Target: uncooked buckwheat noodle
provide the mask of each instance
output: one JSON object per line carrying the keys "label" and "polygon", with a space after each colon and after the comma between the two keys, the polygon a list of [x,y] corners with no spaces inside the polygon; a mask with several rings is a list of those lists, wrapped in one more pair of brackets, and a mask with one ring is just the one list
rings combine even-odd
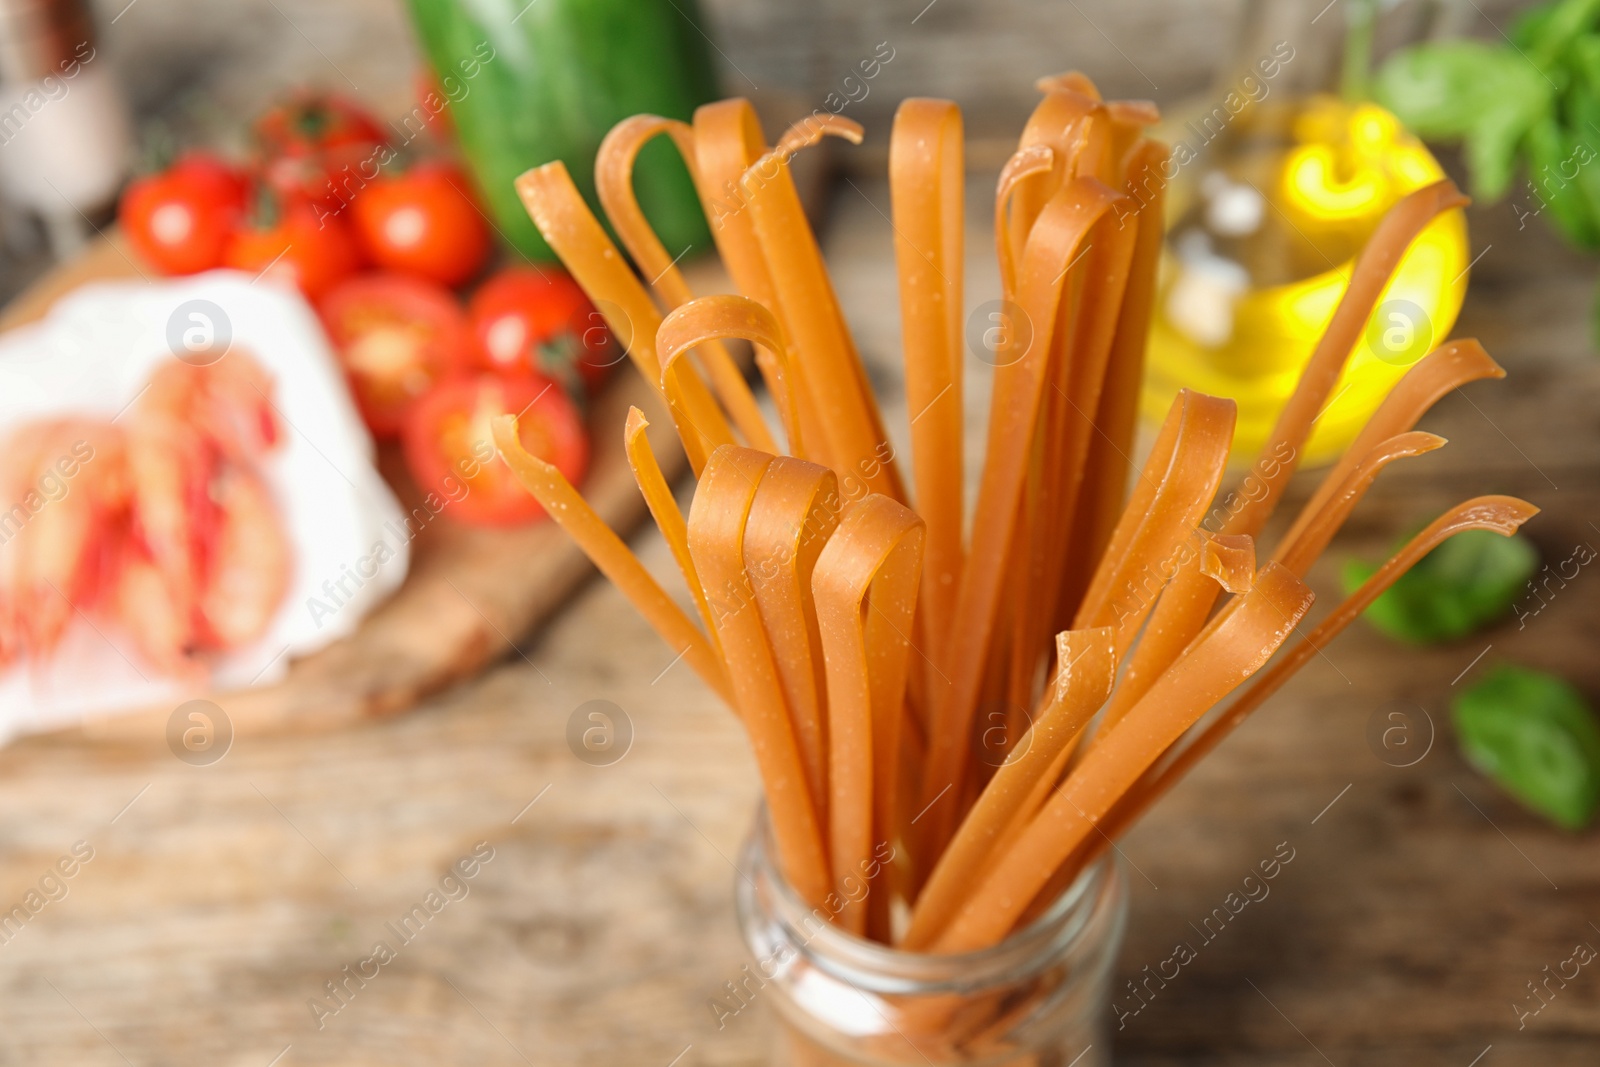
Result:
{"label": "uncooked buckwheat noodle", "polygon": [[[670,310],[694,298],[676,263],[649,225],[637,201],[633,186],[633,171],[639,150],[652,138],[667,133],[693,175],[697,167],[693,131],[684,123],[641,114],[615,126],[602,142],[596,158],[595,177],[597,195],[621,241],[651,285],[661,296]],[[726,348],[715,341],[705,343],[702,356],[713,387],[740,432],[752,446],[768,451],[777,450],[750,389]]]}
{"label": "uncooked buckwheat noodle", "polygon": [[[1047,905],[1196,763],[1425,553],[1464,528],[1511,533],[1536,511],[1514,498],[1482,497],[1447,511],[1288,651],[1279,652],[1313,604],[1303,578],[1385,468],[1445,444],[1414,426],[1435,400],[1463,384],[1503,374],[1474,340],[1444,343],[1408,371],[1319,485],[1269,557],[1255,543],[1295,471],[1307,440],[1407,249],[1434,219],[1466,202],[1447,180],[1410,193],[1389,212],[1353,265],[1346,290],[1252,471],[1235,492],[1218,499],[1235,425],[1232,401],[1180,391],[1139,470],[1133,464],[1135,417],[1160,255],[1167,149],[1145,135],[1158,116],[1149,103],[1105,101],[1083,74],[1041,80],[1042,97],[998,179],[993,212],[1003,311],[975,325],[996,368],[975,512],[963,517],[964,182],[961,113],[950,101],[911,99],[899,109],[889,141],[889,178],[911,452],[907,484],[788,167],[793,155],[829,135],[859,142],[860,126],[821,111],[792,125],[771,147],[746,100],[702,106],[691,123],[640,115],[611,131],[596,162],[599,197],[643,284],[588,210],[560,162],[529,170],[517,187],[535,223],[601,312],[672,418],[698,481],[687,521],[672,498],[635,408],[624,429],[628,461],[697,609],[697,627],[554,468],[526,452],[509,417],[496,422],[496,443],[518,477],[665,639],[738,714],[761,772],[778,869],[803,900],[848,932],[917,952],[956,953],[994,945]],[[639,209],[632,182],[640,146],[665,134],[684,157],[736,292],[696,296]],[[974,1055],[1022,1006],[992,1002],[908,1006],[885,997],[898,1047]],[[722,342],[750,341],[788,446],[786,455]]]}
{"label": "uncooked buckwheat noodle", "polygon": [[902,104],[890,145],[889,172],[900,296],[907,406],[910,412],[913,470],[918,510],[927,525],[924,571],[921,594],[924,648],[933,656],[948,627],[963,561],[963,397],[962,380],[964,175],[960,110],[948,101],[911,99]]}

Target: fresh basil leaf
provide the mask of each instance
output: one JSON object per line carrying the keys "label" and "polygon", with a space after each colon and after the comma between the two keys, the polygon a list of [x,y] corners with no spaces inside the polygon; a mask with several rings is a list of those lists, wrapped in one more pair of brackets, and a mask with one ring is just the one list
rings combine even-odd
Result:
{"label": "fresh basil leaf", "polygon": [[[1433,550],[1373,602],[1363,617],[1383,634],[1412,644],[1428,644],[1458,639],[1507,614],[1538,565],[1538,552],[1520,534],[1507,538],[1488,530],[1470,530],[1457,534]],[[1345,563],[1341,578],[1348,596],[1377,571],[1379,565],[1351,559]]]}
{"label": "fresh basil leaf", "polygon": [[1563,96],[1560,109],[1560,118],[1564,127],[1577,139],[1587,141],[1592,145],[1600,144],[1600,35],[1591,35],[1575,45],[1571,53],[1574,75],[1572,90]]}
{"label": "fresh basil leaf", "polygon": [[1576,183],[1595,231],[1596,240],[1579,246],[1592,250],[1600,246],[1600,147],[1600,135],[1581,139],[1576,150],[1581,161]]}
{"label": "fresh basil leaf", "polygon": [[1549,28],[1556,13],[1561,4],[1561,0],[1551,0],[1551,2],[1536,5],[1517,15],[1509,25],[1507,35],[1514,45],[1525,52],[1538,47],[1543,42],[1549,39]]}
{"label": "fresh basil leaf", "polygon": [[1590,146],[1590,139],[1575,138],[1562,129],[1553,117],[1546,116],[1529,129],[1526,141],[1530,179],[1542,204],[1542,211],[1567,239],[1582,248],[1592,249],[1600,246],[1600,202],[1591,201],[1586,193],[1600,175],[1582,173],[1586,168],[1593,172],[1596,152]]}
{"label": "fresh basil leaf", "polygon": [[1529,128],[1552,108],[1555,90],[1545,74],[1518,53],[1486,42],[1462,40],[1424,44],[1398,53],[1385,64],[1374,81],[1374,96],[1410,129],[1424,138],[1465,140],[1475,194],[1492,200],[1504,194],[1514,172],[1516,148]]}
{"label": "fresh basil leaf", "polygon": [[1595,94],[1600,91],[1600,34],[1591,32],[1582,35],[1573,41],[1566,55],[1567,66],[1572,75],[1571,92],[1565,98],[1569,106],[1594,99]]}
{"label": "fresh basil leaf", "polygon": [[1600,34],[1591,34],[1576,42],[1569,54],[1575,69],[1573,90],[1565,95],[1562,104],[1563,125],[1574,143],[1574,162],[1578,165],[1576,182],[1586,205],[1589,218],[1594,221],[1596,231],[1600,234]]}
{"label": "fresh basil leaf", "polygon": [[1509,188],[1516,169],[1517,150],[1526,133],[1542,120],[1542,112],[1524,114],[1510,104],[1485,109],[1478,122],[1465,138],[1465,149],[1474,195],[1487,200],[1498,200]]}
{"label": "fresh basil leaf", "polygon": [[1532,62],[1545,69],[1550,69],[1561,59],[1571,43],[1586,31],[1593,30],[1600,15],[1600,0],[1561,0],[1526,12],[1515,24],[1510,35],[1513,42]]}
{"label": "fresh basil leaf", "polygon": [[1600,801],[1600,725],[1583,697],[1569,683],[1548,674],[1508,665],[1500,667],[1452,700],[1452,715],[1463,755],[1473,765],[1526,807],[1568,830],[1579,830],[1590,822]]}
{"label": "fresh basil leaf", "polygon": [[1485,42],[1462,40],[1419,45],[1396,53],[1380,70],[1371,87],[1377,101],[1400,118],[1411,131],[1423,137],[1461,137],[1474,127],[1488,95],[1480,91],[1484,69],[1505,64],[1502,50]]}

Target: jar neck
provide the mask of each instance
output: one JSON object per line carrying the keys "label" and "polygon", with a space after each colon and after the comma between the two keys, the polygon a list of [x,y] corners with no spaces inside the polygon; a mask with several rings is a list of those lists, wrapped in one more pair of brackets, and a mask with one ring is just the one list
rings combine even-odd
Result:
{"label": "jar neck", "polygon": [[908,952],[852,934],[833,922],[825,909],[807,904],[782,876],[774,861],[776,854],[764,805],[743,850],[740,867],[744,875],[736,882],[737,906],[747,941],[758,956],[791,952],[804,956],[811,965],[841,982],[865,991],[904,995],[969,994],[1008,985],[1074,956],[1099,956],[1119,939],[1126,912],[1127,882],[1113,852],[1093,864],[1032,922],[990,948],[955,954]]}

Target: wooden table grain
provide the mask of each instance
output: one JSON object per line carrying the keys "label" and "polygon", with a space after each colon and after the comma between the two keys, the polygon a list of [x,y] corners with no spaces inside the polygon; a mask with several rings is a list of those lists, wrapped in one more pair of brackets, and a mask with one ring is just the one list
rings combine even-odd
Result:
{"label": "wooden table grain", "polygon": [[[492,670],[399,719],[313,736],[243,738],[216,764],[189,766],[162,745],[33,739],[0,751],[0,907],[42,905],[18,930],[0,926],[0,1064],[217,1065],[629,1064],[684,1067],[762,1063],[769,1020],[762,1000],[719,1027],[708,1003],[745,962],[730,906],[736,861],[757,791],[751,762],[734,721],[610,587],[594,581],[541,633],[524,638]],[[1591,1065],[1600,1046],[1600,972],[1586,968],[1528,1017],[1529,989],[1584,942],[1600,944],[1600,857],[1594,834],[1564,835],[1524,813],[1461,762],[1447,721],[1449,695],[1501,657],[1560,672],[1600,697],[1600,578],[1586,570],[1533,619],[1418,653],[1353,627],[1168,798],[1123,843],[1133,880],[1132,924],[1119,964],[1119,1064]],[[1331,553],[1375,555],[1399,533],[1468,494],[1521,493],[1545,508],[1529,532],[1551,561],[1600,538],[1600,364],[1589,343],[1593,266],[1501,207],[1473,213],[1474,281],[1458,335],[1478,335],[1511,374],[1445,399],[1423,424],[1453,444],[1386,473]],[[826,244],[846,308],[896,424],[901,424],[887,190],[861,181],[840,190]],[[588,700],[612,701],[632,723],[632,749],[610,767],[582,763],[567,745],[568,719]],[[1389,767],[1366,743],[1368,719],[1397,700],[1422,707],[1435,728],[1431,748],[1411,767]],[[1204,921],[1262,858],[1293,850],[1271,890],[1207,938]],[[1175,979],[1139,1001],[1123,985],[1169,957],[1180,941],[1197,950]],[[973,219],[971,304],[994,294],[983,211]],[[635,545],[666,580],[671,562],[656,536]],[[1311,575],[1326,599],[1335,595],[1332,563]]]}

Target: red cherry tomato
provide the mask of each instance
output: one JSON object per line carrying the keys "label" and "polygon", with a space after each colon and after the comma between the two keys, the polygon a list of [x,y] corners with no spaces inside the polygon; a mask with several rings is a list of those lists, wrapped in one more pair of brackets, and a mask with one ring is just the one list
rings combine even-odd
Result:
{"label": "red cherry tomato", "polygon": [[216,155],[198,150],[190,150],[180,155],[168,172],[184,176],[201,188],[208,190],[218,201],[243,208],[247,205],[251,182],[245,170]]}
{"label": "red cherry tomato", "polygon": [[234,232],[225,248],[223,259],[225,265],[296,285],[306,297],[314,302],[340,281],[352,274],[360,265],[359,251],[345,224],[338,217],[325,215],[319,220],[315,209],[302,202],[285,205],[276,219],[256,219]]}
{"label": "red cherry tomato", "polygon": [[573,484],[579,484],[588,468],[589,446],[577,409],[556,383],[531,373],[509,378],[488,374],[451,379],[436,385],[408,414],[402,438],[409,470],[420,487],[444,500],[446,512],[472,525],[508,526],[541,518],[545,512],[494,451],[490,420],[505,413],[517,414],[520,439],[529,452],[551,463]]}
{"label": "red cherry tomato", "polygon": [[559,269],[516,266],[499,271],[475,292],[468,306],[481,366],[498,372],[533,370],[555,379],[571,392],[593,393],[624,354],[603,318],[574,280]]}
{"label": "red cherry tomato", "polygon": [[363,165],[368,171],[390,153],[387,134],[379,122],[360,106],[336,93],[300,92],[268,110],[254,123],[254,136],[262,156],[264,174],[269,184],[281,193],[337,211],[346,192],[346,168],[352,183],[359,187]]}
{"label": "red cherry tomato", "polygon": [[336,287],[318,307],[364,417],[374,434],[385,438],[399,435],[408,409],[437,382],[465,368],[470,360],[471,341],[464,313],[452,294],[435,284],[409,276],[379,272],[359,275]]}
{"label": "red cherry tomato", "polygon": [[455,288],[478,274],[490,251],[490,232],[481,212],[471,198],[467,178],[457,166],[440,163],[422,163],[396,175],[381,175],[363,188],[350,200],[355,229],[369,258],[380,267],[411,272]]}
{"label": "red cherry tomato", "polygon": [[138,179],[129,185],[119,205],[119,220],[130,244],[143,259],[165,274],[189,274],[219,266],[226,244],[246,206],[247,184],[241,174],[223,160],[196,151],[185,155],[166,171]]}

